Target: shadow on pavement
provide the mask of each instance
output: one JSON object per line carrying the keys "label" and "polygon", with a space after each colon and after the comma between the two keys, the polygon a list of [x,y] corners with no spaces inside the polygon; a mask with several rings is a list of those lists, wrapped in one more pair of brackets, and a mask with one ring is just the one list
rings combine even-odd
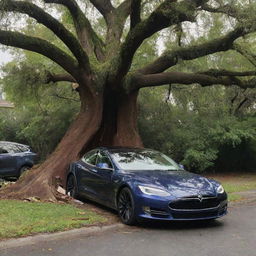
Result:
{"label": "shadow on pavement", "polygon": [[[157,221],[143,220],[138,223],[134,227],[146,229],[159,230],[188,230],[192,229],[213,228],[218,228],[223,226],[226,224],[221,220],[211,220],[189,221]],[[95,202],[85,199],[81,200],[83,202],[91,208],[92,208],[100,213],[104,213],[105,216],[109,217],[117,223],[120,222],[119,218],[116,211],[107,207],[101,205]]]}
{"label": "shadow on pavement", "polygon": [[226,224],[222,221],[218,220],[201,220],[199,221],[144,221],[139,223],[139,227],[144,228],[142,229],[163,230],[184,230],[197,229],[208,228],[206,229],[213,228],[218,228],[223,226]]}

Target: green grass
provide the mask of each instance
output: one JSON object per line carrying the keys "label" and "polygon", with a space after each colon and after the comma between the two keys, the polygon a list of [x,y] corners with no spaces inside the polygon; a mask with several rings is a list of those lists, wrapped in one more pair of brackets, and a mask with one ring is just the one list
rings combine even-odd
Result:
{"label": "green grass", "polygon": [[237,194],[228,194],[228,199],[230,202],[233,201],[240,201],[242,198],[242,196]]}
{"label": "green grass", "polygon": [[256,173],[245,174],[241,173],[242,174],[225,174],[221,175],[221,174],[214,176],[215,175],[210,175],[209,177],[217,180],[220,181],[228,194],[229,201],[238,201],[243,199],[245,198],[241,195],[237,194],[237,193],[245,191],[254,190],[256,190]]}
{"label": "green grass", "polygon": [[242,182],[242,184],[238,183],[224,182],[222,184],[226,191],[229,193],[239,192],[251,190],[256,190],[256,182],[252,181],[251,182],[247,182],[243,184]]}
{"label": "green grass", "polygon": [[240,192],[252,190],[256,190],[256,183],[255,176],[252,176],[251,179],[249,177],[245,178],[241,177],[235,177],[229,180],[225,181],[222,182],[222,184],[228,194],[228,197],[229,201],[239,201],[243,199],[244,198],[240,195],[235,193]]}
{"label": "green grass", "polygon": [[105,222],[106,219],[91,211],[80,209],[70,205],[64,204],[45,203],[37,202],[27,202],[12,200],[0,200],[0,239],[14,237],[24,236],[37,233],[62,231],[74,228],[78,228],[87,225]]}

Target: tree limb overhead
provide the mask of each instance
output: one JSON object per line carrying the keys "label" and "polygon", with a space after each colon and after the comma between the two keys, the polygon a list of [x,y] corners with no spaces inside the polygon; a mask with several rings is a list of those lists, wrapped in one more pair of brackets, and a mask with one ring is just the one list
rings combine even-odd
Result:
{"label": "tree limb overhead", "polygon": [[136,51],[140,46],[146,38],[148,38],[157,32],[165,28],[179,23],[185,21],[194,21],[195,17],[195,12],[198,6],[208,1],[193,1],[187,0],[180,2],[175,1],[177,0],[166,0],[154,11],[151,14],[146,20],[142,21],[133,28],[129,33],[121,47],[120,52],[118,59],[119,67],[116,72],[116,80],[120,80],[125,76],[129,69],[131,65],[133,57]]}
{"label": "tree limb overhead", "polygon": [[72,17],[76,30],[77,35],[82,46],[88,53],[89,54],[95,53],[96,56],[98,60],[103,60],[104,58],[104,44],[102,40],[101,40],[93,29],[89,21],[84,14],[75,0],[44,0],[45,3],[50,3],[59,4],[65,6],[69,11]]}
{"label": "tree limb overhead", "polygon": [[120,48],[121,38],[123,33],[125,22],[127,18],[130,14],[130,10],[131,0],[124,0],[118,7],[113,9],[112,11],[108,13],[106,19],[107,27],[106,44],[107,48],[106,46],[107,57],[112,57],[116,55],[116,51]]}
{"label": "tree limb overhead", "polygon": [[114,7],[112,5],[110,0],[89,0],[103,16],[108,24],[108,14],[109,14],[114,11]]}
{"label": "tree limb overhead", "polygon": [[130,27],[131,29],[135,27],[137,24],[141,22],[141,0],[132,0],[131,2],[131,6],[130,23]]}
{"label": "tree limb overhead", "polygon": [[75,83],[77,82],[71,75],[67,74],[53,74],[49,72],[47,74],[46,83],[54,82],[52,83],[61,82],[70,82]]}
{"label": "tree limb overhead", "polygon": [[240,15],[239,14],[236,8],[235,7],[228,4],[223,5],[216,8],[209,6],[211,5],[206,4],[205,3],[202,7],[203,10],[214,13],[220,13],[225,14],[231,17],[235,18],[239,18]]}
{"label": "tree limb overhead", "polygon": [[158,86],[175,83],[182,84],[193,84],[197,83],[203,86],[217,85],[218,84],[227,86],[236,85],[242,88],[256,88],[256,78],[250,79],[246,81],[243,81],[236,78],[228,77],[217,77],[204,74],[196,73],[192,73],[178,72],[175,71],[171,72],[165,72],[156,74],[142,75],[135,76],[134,81],[134,90],[145,87]]}
{"label": "tree limb overhead", "polygon": [[238,26],[238,27],[224,36],[212,40],[205,43],[200,44],[192,46],[184,47],[172,50],[169,50],[165,52],[157,59],[153,62],[147,65],[138,71],[144,74],[152,74],[162,72],[171,67],[175,65],[180,60],[192,60],[204,56],[218,52],[222,51],[226,51],[232,48],[233,42],[240,37],[249,32],[243,26]]}
{"label": "tree limb overhead", "polygon": [[240,44],[235,43],[232,48],[235,50],[247,59],[250,63],[256,67],[256,55],[250,52],[250,50],[246,49],[246,48],[239,45]]}
{"label": "tree limb overhead", "polygon": [[198,74],[202,74],[214,76],[216,77],[221,76],[256,76],[256,71],[243,71],[239,72],[237,71],[223,70],[225,69],[219,70],[215,69],[211,69],[206,71],[200,72],[198,72]]}
{"label": "tree limb overhead", "polygon": [[10,0],[5,2],[0,7],[2,11],[17,12],[21,13],[26,14],[35,19],[40,23],[47,27],[49,29],[64,42],[77,59],[80,65],[88,71],[90,70],[89,65],[89,61],[87,56],[78,41],[71,32],[66,29],[63,24],[58,21],[35,4],[23,1],[14,1]]}
{"label": "tree limb overhead", "polygon": [[0,30],[0,43],[9,46],[11,46],[31,51],[38,53],[47,57],[58,64],[69,73],[74,77],[78,76],[77,70],[78,66],[78,62],[69,55],[55,46],[51,44],[45,40],[39,38],[28,36],[18,32],[6,31]]}

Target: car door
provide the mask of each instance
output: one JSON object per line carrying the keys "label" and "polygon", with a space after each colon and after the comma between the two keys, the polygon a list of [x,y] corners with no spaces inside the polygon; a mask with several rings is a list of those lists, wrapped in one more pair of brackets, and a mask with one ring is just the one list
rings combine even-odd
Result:
{"label": "car door", "polygon": [[111,161],[107,155],[103,150],[99,150],[97,158],[95,171],[96,170],[98,171],[94,173],[94,181],[93,183],[95,187],[95,191],[97,191],[98,196],[101,202],[106,205],[110,207],[115,207],[115,184],[113,181],[112,176],[113,178],[114,169]]}
{"label": "car door", "polygon": [[96,161],[98,154],[98,150],[92,150],[83,156],[81,160],[76,163],[76,172],[77,182],[78,188],[80,193],[86,197],[97,201],[98,196],[97,195],[97,191],[95,191],[95,184],[94,186],[95,178],[95,172],[97,172],[97,170],[95,170],[96,166]]}
{"label": "car door", "polygon": [[16,172],[16,159],[17,158],[13,157],[13,153],[7,150],[9,149],[4,146],[1,146],[0,149],[0,176],[2,177],[15,176]]}

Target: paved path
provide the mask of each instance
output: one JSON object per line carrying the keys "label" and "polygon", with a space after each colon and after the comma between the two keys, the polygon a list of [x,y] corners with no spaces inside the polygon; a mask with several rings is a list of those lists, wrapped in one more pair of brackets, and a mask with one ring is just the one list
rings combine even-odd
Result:
{"label": "paved path", "polygon": [[193,223],[179,224],[175,223],[169,224],[165,223],[151,224],[145,224],[141,227],[125,227],[114,231],[110,231],[96,234],[90,236],[81,234],[75,236],[49,241],[45,240],[31,245],[23,245],[18,243],[15,247],[0,250],[0,256],[47,256],[51,255],[58,256],[138,256],[220,256],[256,256],[256,202],[248,204],[231,207],[229,215],[218,221],[210,223]]}

